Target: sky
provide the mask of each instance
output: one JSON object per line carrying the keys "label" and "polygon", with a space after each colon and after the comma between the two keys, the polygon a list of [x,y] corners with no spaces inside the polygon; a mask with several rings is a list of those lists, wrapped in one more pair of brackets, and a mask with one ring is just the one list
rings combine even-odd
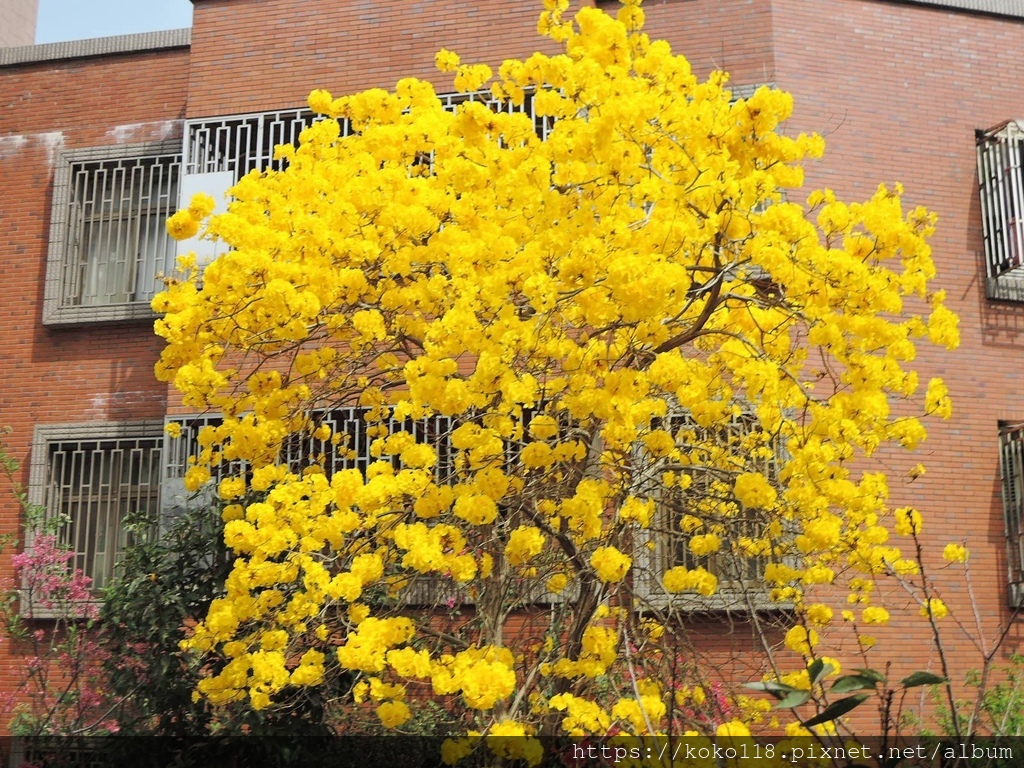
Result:
{"label": "sky", "polygon": [[180,28],[191,26],[192,4],[190,0],[38,0],[38,17],[35,43],[47,43]]}

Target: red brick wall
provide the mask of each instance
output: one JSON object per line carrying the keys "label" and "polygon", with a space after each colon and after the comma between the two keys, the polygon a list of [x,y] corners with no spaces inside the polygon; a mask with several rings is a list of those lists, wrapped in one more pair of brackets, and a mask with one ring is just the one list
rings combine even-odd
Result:
{"label": "red brick wall", "polygon": [[[147,141],[179,135],[186,96],[188,50],[179,50],[39,63],[0,68],[0,270],[0,365],[5,377],[0,392],[0,424],[14,430],[3,439],[11,454],[21,463],[20,483],[27,484],[29,452],[34,424],[87,421],[130,420],[163,416],[167,389],[153,380],[153,366],[161,346],[148,323],[59,329],[42,325],[43,287],[50,227],[50,208],[55,161],[60,150]],[[10,690],[22,671],[22,659],[11,655],[11,643],[0,641],[0,692]],[[0,486],[0,532],[20,532],[21,516],[9,489]],[[0,559],[0,580],[5,582],[12,577],[7,551]]]}
{"label": "red brick wall", "polygon": [[[730,72],[732,84],[742,85],[770,82],[775,76],[773,32],[773,3],[765,0],[645,0],[646,30],[653,39],[667,39],[675,52],[684,54],[697,74],[704,78],[712,69]],[[618,2],[603,2],[602,6],[614,13]]]}
{"label": "red brick wall", "polygon": [[[130,126],[184,118],[187,93],[189,49],[182,48],[107,56],[37,62],[0,68],[0,136],[28,135],[56,131],[64,132],[64,148],[86,147],[117,143],[111,132],[116,126]],[[131,141],[159,138],[152,127],[147,137],[143,128],[138,129]]]}
{"label": "red brick wall", "polygon": [[[452,91],[450,76],[437,73],[433,56],[441,47],[457,51],[465,62],[486,62],[496,69],[505,58],[524,58],[536,50],[555,53],[558,47],[536,35],[536,21],[542,5],[538,0],[485,0],[469,3],[452,0],[347,0],[313,0],[303,3],[275,0],[256,3],[239,0],[201,0],[195,3],[188,109],[188,117],[243,113],[302,105],[312,88],[325,88],[338,95],[373,87],[391,88],[402,76],[430,79],[440,92]],[[771,4],[762,0],[649,0],[646,7],[650,28],[688,52],[698,72],[728,68],[737,83],[763,82],[772,78]],[[618,3],[600,3],[614,12]],[[575,0],[574,9],[590,0]]]}
{"label": "red brick wall", "polygon": [[22,459],[34,423],[152,417],[163,413],[166,390],[152,379],[152,366],[161,347],[148,324],[55,328],[42,326],[43,283],[50,230],[50,210],[54,168],[59,151],[149,141],[180,136],[180,122],[185,106],[188,50],[39,63],[0,68],[0,178],[4,178],[0,210],[0,261],[4,266],[0,289],[0,362],[5,372],[5,385],[0,391],[0,421],[16,429],[10,439],[17,458]]}
{"label": "red brick wall", "polygon": [[536,17],[540,4],[532,0],[485,0],[468,4],[454,0],[352,0],[345,2],[326,0],[298,3],[287,0],[265,0],[259,4],[242,0],[204,0],[196,3],[194,15],[189,117],[257,111],[302,105],[311,90],[320,86],[341,95],[371,87],[392,87],[398,78],[410,76],[433,79],[441,90],[451,90],[434,67],[434,53],[445,46],[458,51],[465,62],[486,61],[494,65],[511,56],[526,56],[537,48]]}
{"label": "red brick wall", "polygon": [[[1020,397],[1024,371],[1024,305],[994,303],[985,298],[982,232],[975,151],[975,132],[1010,118],[1024,117],[1015,72],[1020,72],[1019,53],[1024,47],[1024,21],[876,0],[832,0],[826,14],[815,0],[774,0],[773,20],[777,82],[795,95],[796,107],[789,131],[817,130],[827,138],[826,158],[808,167],[808,188],[828,186],[847,199],[870,196],[879,182],[903,182],[908,206],[924,205],[938,214],[938,230],[932,241],[939,275],[934,285],[947,291],[950,305],[961,317],[962,346],[952,354],[923,343],[916,363],[923,383],[931,376],[943,376],[954,398],[954,418],[930,428],[930,436],[917,456],[884,454],[873,467],[899,474],[918,460],[928,466],[928,474],[912,483],[893,481],[894,498],[923,510],[927,542],[940,552],[942,542],[968,540],[974,596],[990,640],[998,623],[1006,621],[1006,571],[997,434],[999,420],[1024,421],[1024,401]],[[924,622],[914,615],[911,621],[895,623],[885,642],[910,643],[916,667],[937,662],[927,649]],[[948,604],[975,630],[964,579],[948,570],[939,575]],[[979,654],[946,620],[947,637],[958,674],[981,665]],[[1006,649],[1020,648],[1021,632],[1015,628]]]}
{"label": "red brick wall", "polygon": [[[876,0],[831,0],[826,14],[815,0],[647,0],[648,31],[688,55],[697,73],[726,68],[737,85],[773,81],[794,92],[798,104],[789,130],[819,130],[830,143],[827,158],[808,167],[808,185],[830,185],[843,196],[865,197],[883,180],[903,180],[909,203],[926,205],[941,216],[934,242],[939,281],[962,318],[963,345],[952,355],[922,347],[921,376],[944,375],[955,397],[955,417],[934,428],[920,455],[883,454],[868,466],[891,472],[894,499],[922,508],[931,546],[968,537],[978,610],[988,631],[1007,616],[996,429],[999,419],[1024,420],[1020,391],[1024,358],[1024,306],[995,305],[984,298],[981,231],[974,152],[974,130],[1021,115],[1015,61],[1024,46],[1024,22]],[[35,423],[157,417],[168,407],[167,389],[151,379],[160,344],[145,323],[76,329],[43,328],[41,312],[55,150],[164,138],[175,119],[248,112],[301,105],[312,88],[325,87],[339,94],[373,86],[391,87],[402,76],[427,77],[443,92],[449,81],[434,70],[433,55],[442,46],[458,51],[466,62],[526,56],[538,47],[535,25],[540,0],[418,0],[195,0],[193,49],[41,63],[0,68],[0,265],[0,362],[7,376],[0,397],[0,423],[15,427],[8,441],[16,457],[25,462]],[[913,616],[879,641],[903,644],[912,667],[935,666],[924,623]],[[951,608],[970,618],[964,583],[944,573],[941,579]],[[969,642],[951,637],[957,673],[978,664]],[[0,531],[18,529],[18,510],[0,493]],[[12,686],[14,660],[0,643],[0,692]],[[919,460],[930,472],[912,483],[900,476]],[[0,560],[0,579],[11,576],[5,560]]]}

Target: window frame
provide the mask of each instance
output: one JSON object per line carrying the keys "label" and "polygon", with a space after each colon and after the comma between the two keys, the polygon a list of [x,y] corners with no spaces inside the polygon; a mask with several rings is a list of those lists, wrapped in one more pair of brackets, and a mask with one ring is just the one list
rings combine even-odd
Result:
{"label": "window frame", "polygon": [[[163,422],[164,436],[161,472],[160,526],[162,532],[187,510],[214,502],[220,481],[245,467],[229,462],[211,468],[211,479],[195,492],[189,493],[184,487],[184,476],[198,454],[198,433],[205,426],[217,427],[221,422],[221,416],[215,412],[169,415]],[[325,441],[306,435],[293,434],[283,447],[284,457],[292,472],[301,472],[306,463],[305,457],[327,454],[326,468],[329,478],[333,472],[355,469],[364,474],[372,463],[388,458],[370,455],[371,445],[376,438],[368,435],[364,415],[372,409],[358,404],[310,409],[308,415],[317,424],[328,424],[334,434],[347,434],[353,443],[341,449],[355,451],[355,456],[341,457],[329,438]],[[403,431],[415,433],[418,441],[431,446],[437,451],[438,460],[434,470],[437,483],[444,483],[454,471],[456,451],[451,444],[451,434],[460,424],[458,417],[434,414],[420,419],[386,419],[383,423],[391,434]],[[474,605],[476,600],[465,587],[444,576],[433,574],[414,574],[406,573],[411,582],[399,597],[403,605],[430,608],[445,604]],[[555,605],[573,599],[579,589],[574,583],[557,595],[540,586],[521,598],[524,605]],[[505,462],[517,461],[519,448],[506,443]],[[179,437],[172,437],[166,428],[171,423],[179,424]],[[396,456],[391,459],[397,470],[399,464]],[[425,442],[422,437],[434,437]]]}
{"label": "window frame", "polygon": [[[145,143],[71,150],[60,153],[54,176],[43,307],[43,325],[77,325],[92,323],[151,320],[157,316],[151,308],[149,299],[132,300],[128,302],[84,305],[71,303],[73,297],[67,295],[66,272],[75,253],[70,230],[73,222],[72,201],[76,166],[93,163],[101,165],[133,160],[165,162],[170,174],[169,184],[174,185],[168,191],[167,216],[177,210],[182,171],[182,143],[180,138]],[[158,274],[171,272],[175,267],[172,256],[170,264],[159,265],[154,261],[154,283]],[[167,239],[168,251],[173,254],[174,250],[170,236],[158,229]],[[159,208],[149,218],[159,215]]]}
{"label": "window frame", "polygon": [[1000,494],[1004,516],[1006,553],[1007,593],[1008,606],[1015,609],[1024,605],[1024,423],[999,422],[999,460]]}
{"label": "window frame", "polygon": [[986,296],[995,301],[1024,302],[1024,121],[1009,120],[988,129],[976,131],[978,190],[982,225]]}
{"label": "window frame", "polygon": [[[27,499],[31,508],[39,509],[47,520],[63,512],[59,509],[52,509],[49,489],[51,469],[51,446],[63,443],[94,443],[149,440],[154,444],[149,449],[154,466],[150,468],[150,479],[155,482],[130,487],[148,488],[148,494],[152,496],[154,519],[161,514],[161,487],[159,481],[164,463],[162,434],[163,419],[150,419],[135,421],[66,423],[35,425],[29,465],[30,473]],[[27,590],[22,587],[21,614],[35,618],[57,618],[61,612],[55,607],[47,607],[36,604]],[[32,551],[39,532],[26,529],[24,552]],[[112,575],[120,552],[116,544],[114,550],[108,554],[113,561],[110,567]],[[119,525],[113,535],[119,542],[124,532]],[[85,563],[84,572],[96,570]],[[80,554],[73,546],[76,561]],[[126,512],[122,510],[121,524]]]}
{"label": "window frame", "polygon": [[[634,538],[634,559],[635,565],[633,591],[636,608],[640,611],[678,611],[686,613],[761,613],[792,610],[791,603],[771,601],[769,586],[762,580],[750,579],[726,580],[714,570],[709,569],[719,580],[718,590],[714,595],[705,596],[694,593],[669,593],[664,586],[661,579],[667,570],[679,565],[693,567],[704,564],[698,561],[689,565],[673,552],[685,544],[688,537],[680,531],[674,530],[675,521],[667,519],[671,513],[660,500],[660,493],[665,490],[659,483],[655,491],[656,510],[650,526],[639,530]],[[767,470],[776,478],[786,457],[779,435],[774,435],[774,458],[765,460],[769,467],[748,466],[736,471]],[[659,458],[644,473],[653,476],[665,471],[686,472],[684,467]],[[745,411],[731,417],[732,421],[748,419],[755,428],[759,423],[753,411]],[[676,421],[687,419],[687,414],[674,409],[667,418]],[[770,559],[765,557],[757,568],[762,574]],[[684,427],[680,424],[673,424],[671,430],[674,434]],[[781,562],[793,565],[792,558],[782,557]],[[638,458],[643,458],[644,450],[637,448]],[[746,517],[747,524],[757,521]],[[736,435],[742,440],[743,432]],[[723,548],[729,545],[723,540]],[[710,474],[714,470],[704,469]]]}

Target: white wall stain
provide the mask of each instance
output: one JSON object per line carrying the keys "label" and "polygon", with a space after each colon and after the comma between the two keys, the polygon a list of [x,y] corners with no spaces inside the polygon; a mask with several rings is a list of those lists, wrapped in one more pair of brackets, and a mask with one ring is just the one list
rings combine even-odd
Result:
{"label": "white wall stain", "polygon": [[40,145],[47,151],[47,162],[52,167],[57,158],[57,154],[63,146],[64,140],[63,133],[59,131],[26,135],[0,136],[0,159],[16,155],[31,142]]}
{"label": "white wall stain", "polygon": [[166,120],[119,125],[107,131],[107,135],[119,143],[124,143],[132,141],[144,141],[163,140],[172,135],[179,123],[177,120]]}
{"label": "white wall stain", "polygon": [[58,154],[63,147],[64,143],[64,134],[58,131],[54,132],[34,134],[33,138],[47,150],[48,154],[47,162],[51,167],[55,164]]}
{"label": "white wall stain", "polygon": [[90,408],[87,409],[87,414],[91,416],[108,416],[109,395],[105,393],[101,393],[92,396],[90,399]]}
{"label": "white wall stain", "polygon": [[28,138],[21,135],[12,135],[8,136],[0,136],[0,159],[16,155],[24,145],[28,143]]}

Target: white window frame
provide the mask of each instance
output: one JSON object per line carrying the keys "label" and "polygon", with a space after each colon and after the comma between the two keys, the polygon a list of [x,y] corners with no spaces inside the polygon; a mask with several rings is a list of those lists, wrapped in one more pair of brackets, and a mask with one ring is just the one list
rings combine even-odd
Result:
{"label": "white window frame", "polygon": [[[75,150],[62,153],[55,170],[42,321],[49,326],[151,319],[155,316],[150,306],[151,295],[159,289],[158,278],[174,271],[174,244],[164,228],[164,221],[177,209],[181,164],[181,140],[175,140]],[[162,166],[166,175],[166,188],[136,188],[133,182],[119,187],[120,201],[116,209],[112,199],[96,201],[94,197],[86,202],[91,212],[83,212],[83,205],[75,201],[76,174],[88,174],[86,166],[101,166],[97,170],[110,174],[117,166],[130,168],[132,160]],[[113,248],[112,254],[128,272],[122,277],[124,298],[118,302],[116,295],[106,302],[83,302],[88,276],[91,261],[78,250],[85,247],[85,227],[91,223],[97,228],[96,242]],[[120,213],[126,200],[129,206],[127,217]],[[95,280],[104,270],[97,264]],[[109,287],[110,277],[104,274],[105,288]]]}
{"label": "white window frame", "polygon": [[[76,553],[71,566],[94,578],[98,567],[104,569],[98,582],[94,579],[92,586],[94,590],[104,586],[104,581],[114,576],[118,558],[126,542],[126,533],[121,527],[124,517],[135,510],[124,508],[117,520],[111,520],[112,502],[119,498],[127,504],[143,500],[151,505],[154,518],[159,514],[160,494],[159,478],[162,464],[162,421],[157,420],[123,422],[96,422],[37,425],[34,430],[31,455],[28,500],[30,505],[41,510],[48,519],[67,512],[62,507],[95,502],[97,519],[88,521],[90,528],[85,531],[86,537],[97,536],[99,518],[106,517],[106,523],[117,526],[104,532],[103,563],[87,562],[89,557],[97,557],[95,542],[91,551],[80,552],[77,547],[70,547]],[[64,444],[122,443],[152,442],[151,446],[133,449],[150,452],[149,482],[129,483],[122,482],[115,487],[111,480],[93,466],[90,471],[96,487],[79,487],[69,490],[63,486],[55,487],[50,453],[53,447]],[[23,591],[22,613],[41,618],[56,616],[56,610],[38,605]],[[32,550],[37,532],[29,531],[25,541],[26,550]],[[73,521],[67,535],[77,538],[80,534]]]}

